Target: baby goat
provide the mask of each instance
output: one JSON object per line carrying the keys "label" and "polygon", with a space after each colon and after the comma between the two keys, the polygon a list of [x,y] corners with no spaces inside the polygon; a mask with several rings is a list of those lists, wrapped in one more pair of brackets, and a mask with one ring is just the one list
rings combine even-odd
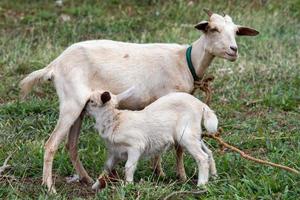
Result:
{"label": "baby goat", "polygon": [[[95,127],[99,132],[100,136],[104,139],[107,145],[109,154],[104,170],[109,173],[119,161],[127,159],[125,167],[125,176],[127,182],[132,182],[135,169],[138,161],[141,157],[148,156],[158,155],[170,146],[175,144],[185,148],[194,158],[197,161],[199,173],[198,178],[198,185],[207,184],[210,170],[211,175],[216,175],[215,161],[211,152],[201,139],[201,126],[202,116],[204,119],[204,125],[208,132],[213,133],[217,131],[218,120],[214,112],[205,104],[193,96],[186,93],[171,93],[160,98],[140,111],[118,110],[117,107],[120,101],[124,100],[133,94],[132,88],[118,95],[114,95],[106,91],[97,91],[92,94],[87,105],[87,113],[96,118],[96,123]],[[93,186],[93,190],[99,188],[99,179]]]}

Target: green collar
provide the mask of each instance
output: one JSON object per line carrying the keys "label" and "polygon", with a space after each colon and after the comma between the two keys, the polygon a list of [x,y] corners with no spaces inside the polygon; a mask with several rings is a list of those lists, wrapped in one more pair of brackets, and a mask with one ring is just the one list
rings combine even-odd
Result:
{"label": "green collar", "polygon": [[199,81],[200,79],[197,75],[195,71],[195,69],[192,63],[191,56],[192,46],[189,46],[186,51],[186,58],[188,65],[190,71],[193,77],[194,81]]}

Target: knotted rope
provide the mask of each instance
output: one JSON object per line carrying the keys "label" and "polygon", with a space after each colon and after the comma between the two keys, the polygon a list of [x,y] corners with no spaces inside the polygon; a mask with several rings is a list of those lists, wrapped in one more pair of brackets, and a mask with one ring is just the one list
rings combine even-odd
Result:
{"label": "knotted rope", "polygon": [[192,92],[193,95],[198,89],[202,90],[205,94],[206,98],[205,97],[205,102],[208,106],[210,104],[212,97],[212,87],[210,85],[210,81],[211,83],[214,79],[214,76],[210,75],[208,76],[203,78],[202,80],[198,81],[194,81],[194,88]]}

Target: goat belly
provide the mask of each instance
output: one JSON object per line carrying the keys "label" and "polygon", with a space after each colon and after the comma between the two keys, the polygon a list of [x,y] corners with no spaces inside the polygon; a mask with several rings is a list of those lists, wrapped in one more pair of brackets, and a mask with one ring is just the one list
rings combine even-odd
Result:
{"label": "goat belly", "polygon": [[122,160],[126,160],[127,158],[128,145],[120,144],[118,143],[114,144],[116,143],[111,143],[107,141],[106,142],[108,149],[109,153],[113,154],[114,155],[118,158]]}
{"label": "goat belly", "polygon": [[159,142],[161,141],[157,141],[154,143],[149,143],[146,147],[144,153],[143,151],[143,156],[146,157],[152,157],[152,156],[161,154],[166,151],[172,146],[174,145],[174,143],[169,141],[170,142],[165,143]]}

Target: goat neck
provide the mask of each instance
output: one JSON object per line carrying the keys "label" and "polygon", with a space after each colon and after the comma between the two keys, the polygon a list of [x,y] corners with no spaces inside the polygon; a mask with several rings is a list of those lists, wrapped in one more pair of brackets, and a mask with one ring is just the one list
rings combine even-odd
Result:
{"label": "goat neck", "polygon": [[195,69],[196,73],[199,77],[203,77],[205,71],[211,63],[215,56],[213,55],[207,50],[204,36],[202,36],[192,44],[192,46],[191,59]]}

